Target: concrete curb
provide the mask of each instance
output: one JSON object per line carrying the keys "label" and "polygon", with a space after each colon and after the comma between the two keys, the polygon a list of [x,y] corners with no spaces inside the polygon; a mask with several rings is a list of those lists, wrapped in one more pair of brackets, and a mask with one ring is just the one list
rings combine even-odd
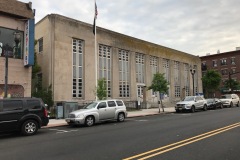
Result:
{"label": "concrete curb", "polygon": [[[141,117],[148,116],[152,116],[156,115],[167,114],[174,113],[174,111],[169,111],[167,112],[153,113],[145,114],[133,115],[126,118],[130,118]],[[66,123],[60,122],[62,123],[54,124],[49,124],[46,126],[41,127],[43,128],[51,128],[63,126],[67,126],[69,125],[65,122]]]}

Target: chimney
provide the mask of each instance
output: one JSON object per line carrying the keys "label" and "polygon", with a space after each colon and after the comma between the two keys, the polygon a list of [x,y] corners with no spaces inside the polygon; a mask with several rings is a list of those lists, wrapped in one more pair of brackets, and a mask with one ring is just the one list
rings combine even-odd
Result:
{"label": "chimney", "polygon": [[32,9],[32,2],[29,2],[28,5],[29,8]]}

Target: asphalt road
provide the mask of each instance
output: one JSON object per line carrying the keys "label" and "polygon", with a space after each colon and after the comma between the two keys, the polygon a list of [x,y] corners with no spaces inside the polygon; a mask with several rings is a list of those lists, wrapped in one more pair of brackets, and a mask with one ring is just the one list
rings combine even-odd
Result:
{"label": "asphalt road", "polygon": [[0,159],[3,160],[118,160],[122,159],[129,160],[135,159],[168,160],[236,160],[240,159],[240,108],[229,108],[191,113],[181,113],[163,114],[155,116],[132,118],[126,119],[124,123],[110,122],[96,125],[92,127],[61,127],[41,129],[37,135],[26,137],[15,134],[0,134]]}

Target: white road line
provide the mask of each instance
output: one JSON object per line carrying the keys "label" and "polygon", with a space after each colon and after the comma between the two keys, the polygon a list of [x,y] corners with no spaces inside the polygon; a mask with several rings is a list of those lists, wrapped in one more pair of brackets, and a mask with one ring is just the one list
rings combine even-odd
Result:
{"label": "white road line", "polygon": [[54,129],[50,129],[48,130],[56,131],[56,133],[66,133],[78,131],[79,130],[68,130],[70,131],[64,130]]}

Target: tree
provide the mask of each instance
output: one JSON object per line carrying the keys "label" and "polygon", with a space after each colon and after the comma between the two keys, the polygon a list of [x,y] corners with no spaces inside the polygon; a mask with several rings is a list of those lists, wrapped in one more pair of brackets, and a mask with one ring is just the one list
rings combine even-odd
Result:
{"label": "tree", "polygon": [[41,88],[43,89],[36,90],[32,92],[32,96],[35,97],[41,98],[45,104],[46,104],[50,107],[53,106],[54,103],[52,97],[52,92],[51,87],[52,89],[51,84],[47,89],[45,88]]}
{"label": "tree", "polygon": [[107,98],[107,93],[106,88],[107,90],[106,86],[106,82],[105,78],[101,78],[103,79],[98,79],[97,94],[97,96],[99,100],[102,100]]}
{"label": "tree", "polygon": [[240,82],[237,81],[233,79],[229,79],[224,82],[224,86],[225,88],[229,88],[230,90],[231,93],[233,90],[239,90],[240,86]]}
{"label": "tree", "polygon": [[206,97],[213,97],[213,93],[217,90],[218,90],[221,82],[221,77],[220,73],[214,70],[207,70],[206,74],[202,77],[202,81],[205,94],[204,92],[205,95],[206,93]]}
{"label": "tree", "polygon": [[[167,81],[164,77],[164,72],[163,74],[161,73],[158,73],[154,74],[154,75],[151,86],[148,87],[148,90],[152,89],[154,93],[155,92],[159,92],[160,94],[167,93],[168,89],[168,85],[167,87],[168,83]],[[160,103],[163,110],[164,113],[164,110],[162,102],[162,98],[160,96]],[[160,106],[159,108],[159,114],[160,112]]]}

